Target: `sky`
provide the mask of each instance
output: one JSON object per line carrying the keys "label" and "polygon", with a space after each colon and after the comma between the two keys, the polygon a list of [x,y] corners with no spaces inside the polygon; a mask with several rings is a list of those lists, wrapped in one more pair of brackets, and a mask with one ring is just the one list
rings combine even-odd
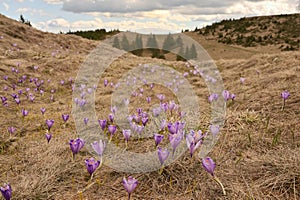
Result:
{"label": "sky", "polygon": [[201,28],[205,26],[224,19],[266,15],[282,14],[299,13],[298,5],[300,4],[300,0],[202,0],[0,0],[0,13],[10,18],[18,20],[21,14],[37,29],[54,33],[81,30],[92,30],[104,28],[108,30],[118,29],[122,31],[130,31],[144,33],[176,33],[186,29],[193,30],[197,27]]}

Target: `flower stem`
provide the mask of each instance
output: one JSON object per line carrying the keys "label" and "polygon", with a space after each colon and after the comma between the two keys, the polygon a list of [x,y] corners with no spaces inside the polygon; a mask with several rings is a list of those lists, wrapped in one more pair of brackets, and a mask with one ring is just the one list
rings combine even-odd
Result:
{"label": "flower stem", "polygon": [[225,189],[223,185],[219,179],[220,178],[218,178],[215,176],[214,175],[214,180],[220,185],[222,189],[223,195],[226,195],[226,193]]}

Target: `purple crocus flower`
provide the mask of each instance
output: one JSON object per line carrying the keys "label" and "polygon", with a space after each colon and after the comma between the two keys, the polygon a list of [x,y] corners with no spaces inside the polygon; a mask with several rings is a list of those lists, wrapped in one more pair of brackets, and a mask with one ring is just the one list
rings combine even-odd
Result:
{"label": "purple crocus flower", "polygon": [[122,131],[124,138],[126,142],[126,144],[129,140],[131,134],[131,130],[129,129],[124,130]]}
{"label": "purple crocus flower", "polygon": [[213,135],[214,136],[215,136],[219,133],[220,129],[219,125],[210,125],[209,127],[211,132]]}
{"label": "purple crocus flower", "polygon": [[42,114],[43,116],[46,111],[46,109],[44,108],[43,108],[40,109]]}
{"label": "purple crocus flower", "polygon": [[52,135],[53,134],[49,133],[50,134],[46,133],[45,136],[48,142],[49,143],[52,137]]}
{"label": "purple crocus flower", "polygon": [[18,95],[13,93],[13,94],[10,95],[15,99],[18,98]]}
{"label": "purple crocus flower", "polygon": [[144,126],[137,125],[136,127],[136,131],[140,136],[142,132],[143,132],[144,128]]}
{"label": "purple crocus flower", "polygon": [[104,86],[106,87],[108,84],[108,80],[106,78],[104,81]]}
{"label": "purple crocus flower", "polygon": [[233,100],[235,100],[236,96],[235,94],[230,94],[230,98]]}
{"label": "purple crocus flower", "polygon": [[187,134],[186,141],[187,145],[190,152],[190,156],[192,157],[196,149],[202,144],[202,140],[198,140],[198,142],[196,137],[193,136],[195,135],[189,134],[188,136]]}
{"label": "purple crocus flower", "polygon": [[160,130],[164,130],[165,129],[167,125],[167,121],[164,119],[163,119],[160,126]]}
{"label": "purple crocus flower", "polygon": [[287,100],[289,98],[290,94],[286,89],[285,92],[284,90],[281,94],[281,97],[285,100]]}
{"label": "purple crocus flower", "polygon": [[8,80],[8,76],[3,76],[4,80],[8,81],[6,80]]}
{"label": "purple crocus flower", "polygon": [[141,121],[142,121],[143,126],[147,126],[146,125],[148,121],[148,117],[143,117]]}
{"label": "purple crocus flower", "polygon": [[13,127],[9,127],[8,130],[8,131],[10,134],[14,134],[16,130],[17,129]]}
{"label": "purple crocus flower", "polygon": [[19,98],[15,98],[15,100],[16,104],[20,104],[21,102]]}
{"label": "purple crocus flower", "polygon": [[87,124],[89,120],[90,119],[85,117],[83,120],[85,124],[86,126]]}
{"label": "purple crocus flower", "polygon": [[240,81],[243,85],[245,81],[245,78],[241,77],[240,80]]}
{"label": "purple crocus flower", "polygon": [[229,91],[225,90],[222,92],[222,95],[225,101],[228,101],[230,99],[230,95]]}
{"label": "purple crocus flower", "polygon": [[7,99],[5,96],[2,96],[1,99],[3,104],[6,103]]}
{"label": "purple crocus flower", "polygon": [[203,158],[202,161],[202,165],[205,170],[213,176],[214,176],[214,172],[216,165],[214,161],[209,157],[205,157],[207,158]]}
{"label": "purple crocus flower", "polygon": [[113,123],[114,119],[114,114],[112,113],[110,113],[108,117],[111,123]]}
{"label": "purple crocus flower", "polygon": [[104,140],[104,143],[101,139],[98,143],[98,141],[94,141],[91,145],[94,150],[101,158],[102,159],[103,154],[106,147],[106,144]]}
{"label": "purple crocus flower", "polygon": [[111,137],[115,134],[115,133],[117,129],[115,125],[109,125],[108,128],[109,133],[110,131]]}
{"label": "purple crocus flower", "polygon": [[107,120],[103,119],[105,120],[98,120],[100,126],[103,131],[105,130],[107,124]]}
{"label": "purple crocus flower", "polygon": [[157,96],[158,98],[161,102],[165,99],[165,95],[161,94],[158,94]]}
{"label": "purple crocus flower", "polygon": [[160,144],[164,137],[164,135],[158,134],[155,133],[154,135],[155,145],[156,147]]}
{"label": "purple crocus flower", "polygon": [[69,115],[67,114],[62,114],[62,118],[65,123],[68,121],[69,117]]}
{"label": "purple crocus flower", "polygon": [[54,123],[54,120],[52,119],[48,119],[46,121],[46,125],[47,125],[49,132]]}
{"label": "purple crocus flower", "polygon": [[85,143],[83,139],[79,138],[75,139],[70,140],[69,144],[72,152],[73,152],[73,156],[75,156],[75,154],[77,154],[84,145],[84,143]]}
{"label": "purple crocus flower", "polygon": [[0,187],[0,192],[1,190],[2,196],[3,196],[5,200],[10,200],[12,196],[12,189],[9,183],[7,184],[5,183],[3,187]]}
{"label": "purple crocus flower", "polygon": [[218,94],[212,93],[213,94],[209,95],[208,99],[210,103],[217,100],[218,98]]}
{"label": "purple crocus flower", "polygon": [[146,99],[147,103],[150,103],[151,101],[151,97],[147,97]]}
{"label": "purple crocus flower", "polygon": [[22,109],[22,113],[23,117],[27,116],[29,113],[29,111],[24,109]]}
{"label": "purple crocus flower", "polygon": [[85,162],[87,168],[87,172],[88,171],[91,176],[98,167],[99,167],[100,163],[100,161],[97,161],[93,158],[89,158],[91,159],[86,159]]}
{"label": "purple crocus flower", "polygon": [[161,147],[158,147],[157,151],[158,155],[158,158],[162,166],[163,164],[167,158],[168,158],[170,153],[167,149],[163,150],[162,151]]}
{"label": "purple crocus flower", "polygon": [[134,191],[138,184],[138,182],[134,177],[133,179],[130,175],[126,181],[126,179],[124,176],[122,183],[124,187],[128,194],[128,200],[130,200],[131,194]]}
{"label": "purple crocus flower", "polygon": [[282,99],[283,97],[283,103],[282,110],[284,110],[285,106],[285,101],[289,98],[290,94],[286,89],[285,92],[284,90],[281,94]]}
{"label": "purple crocus flower", "polygon": [[169,140],[171,145],[173,149],[173,154],[174,154],[176,149],[180,143],[183,137],[183,133],[178,133],[176,134],[169,134]]}

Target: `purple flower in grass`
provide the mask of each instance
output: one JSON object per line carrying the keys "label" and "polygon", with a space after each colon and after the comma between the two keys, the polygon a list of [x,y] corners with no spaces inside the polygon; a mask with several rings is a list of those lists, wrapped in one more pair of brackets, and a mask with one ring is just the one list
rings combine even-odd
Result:
{"label": "purple flower in grass", "polygon": [[2,196],[3,196],[5,200],[10,200],[12,196],[12,189],[9,183],[7,184],[5,183],[3,187],[0,187],[0,192],[1,190]]}
{"label": "purple flower in grass", "polygon": [[151,97],[147,97],[146,99],[147,103],[150,103],[151,101]]}
{"label": "purple flower in grass", "polygon": [[54,120],[52,119],[48,119],[46,121],[46,125],[47,125],[49,132],[54,123]]}
{"label": "purple flower in grass", "polygon": [[43,116],[46,111],[46,109],[44,108],[43,108],[40,109],[42,114]]}
{"label": "purple flower in grass", "polygon": [[108,84],[108,80],[106,78],[104,81],[104,86],[106,87]]}
{"label": "purple flower in grass", "polygon": [[84,146],[85,143],[83,139],[79,138],[75,139],[73,139],[69,141],[69,143],[71,150],[73,154],[74,157],[75,155],[75,154],[79,153],[80,149]]}
{"label": "purple flower in grass", "polygon": [[148,121],[148,117],[143,117],[141,121],[142,121],[143,126],[147,126],[146,125]]}
{"label": "purple flower in grass", "polygon": [[284,90],[281,94],[281,97],[285,100],[287,100],[289,98],[290,94],[286,89],[285,92]]}
{"label": "purple flower in grass", "polygon": [[126,144],[128,142],[131,134],[131,130],[129,129],[127,129],[125,130],[122,131]]}
{"label": "purple flower in grass", "polygon": [[230,93],[230,97],[233,101],[234,99],[235,101],[236,95],[232,93],[231,95]]}
{"label": "purple flower in grass", "polygon": [[161,94],[158,94],[157,96],[158,98],[161,102],[165,99],[165,95]]}
{"label": "purple flower in grass", "polygon": [[97,161],[93,158],[89,158],[91,159],[86,159],[85,162],[87,168],[87,172],[88,171],[91,176],[98,167],[99,167],[100,163],[100,161]]}
{"label": "purple flower in grass", "polygon": [[169,140],[173,150],[173,156],[174,154],[176,149],[180,143],[183,137],[183,133],[179,133],[175,134],[169,134]]}
{"label": "purple flower in grass", "polygon": [[158,156],[158,158],[162,166],[166,159],[169,157],[170,151],[169,153],[168,149],[162,150],[161,146],[160,148],[159,146],[157,150]]}
{"label": "purple flower in grass", "polygon": [[20,104],[21,102],[19,98],[15,98],[14,101],[15,99],[16,104]]}
{"label": "purple flower in grass", "polygon": [[3,76],[3,79],[7,81],[8,80],[8,76]]}
{"label": "purple flower in grass", "polygon": [[282,109],[283,111],[285,107],[285,103],[288,98],[289,98],[290,94],[286,89],[285,92],[284,90],[281,94],[282,99],[283,97],[283,104]]}
{"label": "purple flower in grass", "polygon": [[47,140],[48,144],[49,143],[52,137],[52,135],[53,134],[49,133],[50,134],[46,133],[45,136]]}
{"label": "purple flower in grass", "polygon": [[213,135],[214,136],[215,136],[219,133],[220,129],[219,125],[210,125],[209,127],[211,132]]}
{"label": "purple flower in grass", "polygon": [[140,135],[141,135],[144,129],[144,126],[137,125],[136,128],[136,132]]}
{"label": "purple flower in grass", "polygon": [[17,129],[13,127],[9,127],[8,130],[8,131],[10,134],[14,134],[16,130]]}
{"label": "purple flower in grass", "polygon": [[85,124],[86,126],[87,124],[89,120],[90,119],[85,117],[83,120]]}
{"label": "purple flower in grass", "polygon": [[112,113],[110,113],[108,117],[111,123],[113,123],[114,119],[114,114]]}
{"label": "purple flower in grass", "polygon": [[138,182],[134,177],[133,179],[130,175],[126,181],[126,179],[124,176],[122,183],[124,187],[128,194],[128,200],[130,200],[131,195],[133,191],[134,191],[138,184]]}
{"label": "purple flower in grass", "polygon": [[69,115],[67,114],[62,114],[62,118],[65,123],[68,121],[69,117]]}
{"label": "purple flower in grass", "polygon": [[154,135],[155,145],[156,147],[160,144],[164,137],[164,135],[158,134],[155,133]]}
{"label": "purple flower in grass", "polygon": [[217,100],[218,98],[218,94],[212,93],[213,94],[209,95],[208,100],[210,103]]}
{"label": "purple flower in grass", "polygon": [[24,109],[22,109],[22,113],[23,117],[27,116],[29,113],[29,111]]}
{"label": "purple flower in grass", "polygon": [[240,81],[243,85],[245,81],[245,78],[241,77],[240,80]]}
{"label": "purple flower in grass", "polygon": [[91,145],[95,152],[102,158],[104,151],[106,147],[106,145],[105,141],[100,140],[99,142],[97,141],[93,141],[95,142],[91,143]]}
{"label": "purple flower in grass", "polygon": [[193,136],[195,135],[190,134],[188,136],[187,134],[186,140],[187,146],[190,152],[190,156],[192,157],[197,148],[201,145],[203,141],[201,139],[197,141],[197,138]]}
{"label": "purple flower in grass", "polygon": [[115,133],[117,129],[115,125],[109,125],[108,128],[109,133],[110,131],[111,137],[112,139],[112,137]]}
{"label": "purple flower in grass", "polygon": [[213,176],[214,176],[214,172],[216,165],[214,161],[209,157],[205,157],[207,158],[203,158],[202,161],[202,165],[205,170]]}
{"label": "purple flower in grass", "polygon": [[105,130],[107,124],[107,120],[103,119],[105,120],[98,120],[98,122],[100,126],[103,131]]}
{"label": "purple flower in grass", "polygon": [[222,92],[222,95],[225,101],[228,101],[230,99],[230,95],[229,91],[225,90]]}

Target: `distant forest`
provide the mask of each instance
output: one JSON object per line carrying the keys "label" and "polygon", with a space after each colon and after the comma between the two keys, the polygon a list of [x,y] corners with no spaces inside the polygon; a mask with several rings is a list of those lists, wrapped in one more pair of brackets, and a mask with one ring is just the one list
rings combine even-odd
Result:
{"label": "distant forest", "polygon": [[[113,43],[113,47],[127,51],[137,56],[150,56],[153,58],[165,59],[165,54],[169,53],[173,49],[179,49],[175,59],[178,61],[187,61],[185,60],[196,58],[197,54],[195,45],[188,46],[184,46],[182,39],[179,35],[176,39],[170,34],[166,37],[164,41],[161,49],[159,49],[155,34],[150,35],[150,36],[147,40],[146,44],[143,44],[142,36],[137,33],[135,40],[131,44],[128,40],[125,34],[121,37],[114,37]],[[93,31],[92,30],[86,31],[78,31],[72,32],[70,31],[66,34],[74,34],[88,39],[95,40],[103,40],[109,37],[120,33],[120,30],[115,30],[107,31],[104,29],[98,29]]]}
{"label": "distant forest", "polygon": [[82,37],[85,38],[93,40],[102,40],[106,39],[107,36],[111,36],[120,33],[120,31],[118,29],[109,31],[106,31],[106,29],[95,29],[97,30],[80,31],[70,31],[66,33],[69,34],[74,34]]}

